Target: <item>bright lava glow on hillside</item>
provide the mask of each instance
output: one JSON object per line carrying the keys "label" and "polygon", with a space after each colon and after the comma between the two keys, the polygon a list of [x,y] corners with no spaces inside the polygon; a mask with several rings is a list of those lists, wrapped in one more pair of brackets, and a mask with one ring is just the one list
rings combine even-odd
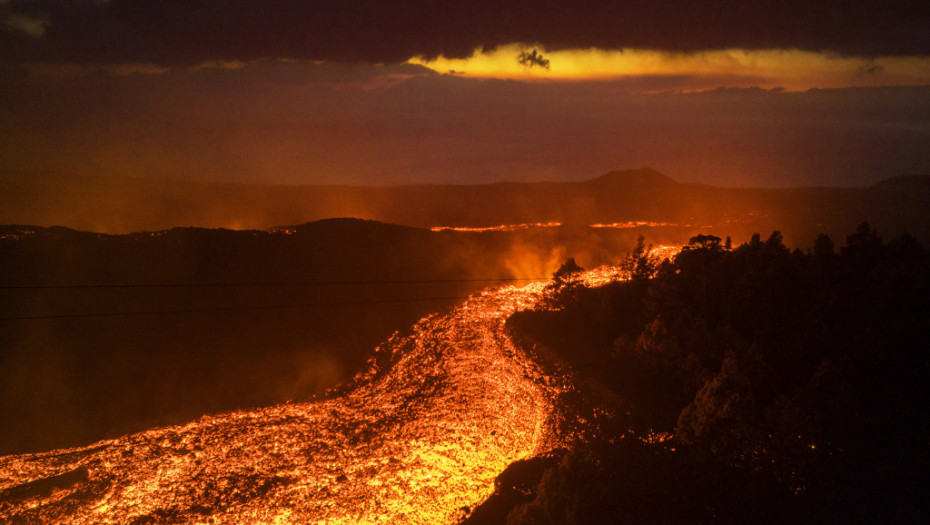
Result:
{"label": "bright lava glow on hillside", "polygon": [[[555,399],[570,386],[570,379],[545,375],[533,357],[514,345],[504,330],[505,320],[515,311],[543,306],[547,282],[538,282],[519,288],[511,286],[479,292],[445,315],[426,316],[405,336],[396,335],[378,348],[364,371],[341,394],[317,401],[205,417],[186,425],[151,430],[78,448],[0,458],[0,522],[92,524],[158,523],[273,524],[322,523],[449,524],[458,522],[493,492],[495,478],[512,462],[549,451],[564,442],[554,429],[562,415]],[[617,267],[602,267],[573,277],[589,287],[629,278]]]}
{"label": "bright lava glow on hillside", "polygon": [[533,228],[554,228],[563,225],[559,222],[548,222],[544,223],[516,224],[505,224],[487,227],[471,227],[449,226],[442,226],[430,227],[431,231],[446,231],[469,232],[477,232],[500,231],[508,232],[512,231],[525,230]]}
{"label": "bright lava glow on hillside", "polygon": [[[343,394],[318,401],[212,416],[181,426],[156,429],[79,448],[0,458],[0,522],[98,524],[135,523],[388,523],[435,524],[458,522],[493,492],[495,477],[514,461],[545,452],[559,443],[552,426],[559,416],[554,400],[565,387],[561,380],[544,375],[533,357],[514,345],[504,331],[504,322],[512,312],[540,305],[546,283],[540,281],[521,288],[507,287],[479,292],[447,314],[423,318],[407,336],[395,336],[378,348],[366,371],[358,375]],[[617,268],[603,268],[582,274],[579,279],[592,286],[625,277]]]}

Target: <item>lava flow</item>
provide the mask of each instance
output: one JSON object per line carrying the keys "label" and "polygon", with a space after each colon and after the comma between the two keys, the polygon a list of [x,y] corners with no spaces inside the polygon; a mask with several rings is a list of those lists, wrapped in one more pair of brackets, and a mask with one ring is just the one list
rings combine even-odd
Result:
{"label": "lava flow", "polygon": [[540,222],[536,223],[510,224],[503,224],[495,226],[485,227],[442,226],[430,227],[431,231],[437,232],[444,231],[469,232],[509,232],[521,230],[526,230],[536,228],[556,228],[563,224],[559,222]]}
{"label": "lava flow", "polygon": [[[512,462],[549,450],[556,440],[550,424],[557,415],[554,401],[561,387],[505,335],[504,322],[512,312],[539,304],[546,283],[535,283],[522,288],[508,287],[478,293],[447,314],[424,318],[405,336],[397,335],[379,347],[366,370],[357,376],[345,394],[311,402],[204,417],[187,425],[157,429],[77,448],[0,458],[0,523],[430,523],[455,523],[493,492],[495,477]],[[590,285],[617,278],[616,270],[587,272],[582,278]]]}

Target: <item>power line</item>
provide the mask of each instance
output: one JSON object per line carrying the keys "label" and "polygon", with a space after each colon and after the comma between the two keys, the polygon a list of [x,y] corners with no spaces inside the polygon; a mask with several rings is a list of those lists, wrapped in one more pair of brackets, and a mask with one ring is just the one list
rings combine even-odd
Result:
{"label": "power line", "polygon": [[448,296],[407,299],[392,299],[357,301],[341,301],[310,303],[277,305],[220,307],[212,308],[199,308],[121,312],[86,313],[72,314],[60,314],[33,316],[12,317],[0,318],[0,321],[53,320],[62,319],[76,319],[133,316],[149,316],[175,314],[251,311],[324,307],[387,304],[460,300],[467,299],[467,296]]}
{"label": "power line", "polygon": [[149,289],[172,288],[213,288],[236,287],[276,287],[299,286],[331,286],[364,285],[415,284],[475,283],[490,282],[525,282],[549,280],[549,277],[536,277],[532,278],[503,278],[459,279],[391,280],[382,280],[310,281],[254,282],[228,283],[174,283],[160,284],[156,283],[138,284],[78,284],[56,285],[0,285],[0,290],[53,290],[76,289]]}

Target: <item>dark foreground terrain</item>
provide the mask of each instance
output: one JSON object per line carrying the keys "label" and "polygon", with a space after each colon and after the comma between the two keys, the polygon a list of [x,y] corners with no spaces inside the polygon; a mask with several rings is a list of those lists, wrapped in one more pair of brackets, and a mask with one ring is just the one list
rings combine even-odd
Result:
{"label": "dark foreground terrain", "polygon": [[808,251],[786,249],[778,232],[732,248],[713,236],[697,236],[677,258],[653,268],[645,258],[631,261],[638,274],[634,281],[590,289],[571,284],[570,279],[552,289],[556,311],[517,312],[508,322],[512,334],[524,345],[546,353],[557,363],[573,371],[582,387],[564,397],[585,419],[599,421],[599,430],[553,456],[515,463],[497,479],[498,493],[473,513],[467,523],[545,524],[581,523],[926,523],[930,517],[925,488],[929,483],[927,454],[930,360],[925,330],[930,324],[930,256],[910,235],[885,240],[864,223],[838,249],[830,238],[821,235]]}

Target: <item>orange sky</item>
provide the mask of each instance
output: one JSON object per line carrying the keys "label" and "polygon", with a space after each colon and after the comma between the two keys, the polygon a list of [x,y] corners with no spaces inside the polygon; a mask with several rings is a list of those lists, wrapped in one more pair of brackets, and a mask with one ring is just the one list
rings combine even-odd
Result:
{"label": "orange sky", "polygon": [[[699,90],[720,87],[740,87],[783,88],[789,91],[801,91],[813,88],[828,88],[930,84],[930,58],[914,56],[882,56],[866,58],[791,49],[753,50],[735,49],[687,52],[671,52],[646,49],[603,50],[599,49],[575,49],[550,52],[539,46],[512,44],[490,50],[476,50],[469,58],[449,59],[442,56],[433,59],[413,58],[408,62],[428,67],[440,73],[452,73],[466,77],[550,81],[599,81],[647,77],[691,77],[691,86],[680,90]],[[549,62],[549,67],[520,65],[516,57],[523,51],[537,49]]]}
{"label": "orange sky", "polygon": [[[256,183],[379,185],[587,179],[612,170],[652,167],[678,180],[735,186],[864,185],[893,176],[930,172],[930,4],[910,1],[821,3],[807,0],[752,0],[722,4],[713,0],[584,1],[535,0],[531,3],[470,0],[407,2],[330,1],[126,0],[67,2],[0,0],[0,177],[23,178],[47,172]],[[519,63],[520,53],[534,53],[535,67]]]}

